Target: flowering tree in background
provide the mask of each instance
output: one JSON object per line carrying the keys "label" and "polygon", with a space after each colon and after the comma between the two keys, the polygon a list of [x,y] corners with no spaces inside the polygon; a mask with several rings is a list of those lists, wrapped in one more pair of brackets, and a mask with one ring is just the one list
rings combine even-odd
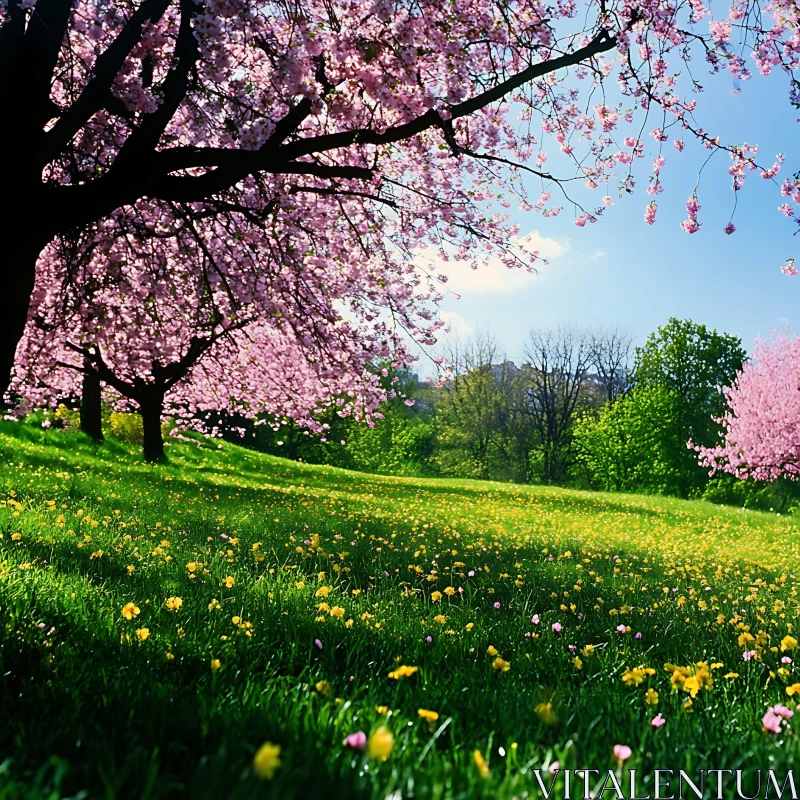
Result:
{"label": "flowering tree in background", "polygon": [[[51,245],[122,210],[150,203],[165,203],[175,217],[209,221],[225,214],[232,249],[242,237],[263,239],[265,249],[283,246],[274,228],[322,232],[331,225],[330,208],[350,224],[347,238],[301,262],[310,273],[336,271],[336,260],[367,259],[370,273],[396,272],[425,245],[473,261],[504,245],[516,231],[503,216],[485,211],[491,200],[552,216],[562,210],[550,200],[577,179],[607,193],[577,215],[576,225],[594,222],[612,202],[611,190],[633,191],[632,165],[646,155],[641,133],[655,114],[655,159],[648,191],[653,198],[661,192],[666,143],[675,131],[674,147],[680,152],[688,141],[728,157],[735,190],[756,165],[756,146],[726,143],[700,127],[696,80],[683,63],[700,54],[714,73],[726,69],[737,79],[748,79],[750,62],[764,74],[777,69],[790,79],[790,102],[798,103],[798,7],[794,0],[738,0],[713,12],[697,0],[565,0],[552,5],[538,0],[369,0],[299,0],[295,2],[228,0],[4,0],[0,5],[0,150],[4,153],[0,319],[0,395],[5,392],[30,309],[36,274],[60,248]],[[691,196],[683,228],[691,234],[701,227],[699,197]],[[782,185],[788,216],[800,199],[800,182],[789,180]],[[526,173],[541,179],[541,195],[529,197],[520,179]],[[558,175],[546,167],[548,146],[560,150]],[[760,169],[763,178],[774,179],[781,168],[780,159]],[[407,298],[409,286],[390,277],[391,293]],[[332,206],[308,205],[311,195],[331,197]],[[646,206],[645,221],[656,221],[655,200]],[[516,256],[507,249],[504,261],[513,266]]]}
{"label": "flowering tree in background", "polygon": [[800,337],[784,335],[775,338],[770,342],[758,341],[752,361],[746,362],[732,386],[724,390],[730,410],[720,421],[727,431],[724,444],[712,448],[696,447],[701,465],[711,467],[712,474],[718,470],[729,473],[741,479],[774,481],[783,476],[795,479],[800,473]]}
{"label": "flowering tree in background", "polygon": [[[377,376],[367,369],[369,363],[402,353],[402,346],[376,311],[386,303],[390,274],[382,270],[380,284],[370,279],[370,261],[332,263],[337,269],[315,270],[306,261],[311,250],[322,251],[337,237],[337,222],[308,240],[297,230],[276,237],[293,245],[276,253],[264,247],[267,238],[229,240],[222,215],[203,221],[160,214],[158,207],[143,202],[143,214],[118,213],[84,231],[67,253],[53,253],[38,271],[35,298],[36,313],[32,315],[17,354],[11,390],[29,405],[53,404],[66,397],[81,394],[81,428],[98,438],[102,435],[99,417],[101,384],[124,408],[131,404],[142,414],[146,458],[154,461],[163,457],[162,418],[165,412],[195,426],[206,411],[229,411],[250,418],[267,413],[289,418],[313,430],[320,430],[313,414],[331,403],[342,413],[368,418],[385,397]],[[392,308],[410,326],[415,297],[401,303],[394,291]],[[322,195],[312,201],[318,205],[330,204],[331,198]],[[354,269],[363,279],[353,289]]]}

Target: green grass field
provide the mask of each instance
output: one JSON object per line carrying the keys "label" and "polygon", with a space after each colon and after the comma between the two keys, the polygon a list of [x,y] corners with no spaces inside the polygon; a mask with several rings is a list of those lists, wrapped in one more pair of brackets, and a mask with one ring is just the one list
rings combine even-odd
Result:
{"label": "green grass field", "polygon": [[[800,715],[783,722],[780,733],[765,732],[761,720],[769,705],[795,706],[798,560],[800,533],[792,518],[677,500],[460,481],[385,478],[293,463],[218,443],[172,444],[167,466],[147,467],[134,448],[110,441],[98,447],[77,434],[0,422],[0,797],[354,797],[451,798],[537,796],[535,774],[558,761],[562,768],[786,769],[798,760]],[[365,753],[343,745],[345,737],[361,730],[372,739]],[[620,767],[611,755],[615,743],[631,746],[632,756]],[[658,729],[649,723],[659,713],[666,723]],[[267,741],[277,747],[254,756]]]}

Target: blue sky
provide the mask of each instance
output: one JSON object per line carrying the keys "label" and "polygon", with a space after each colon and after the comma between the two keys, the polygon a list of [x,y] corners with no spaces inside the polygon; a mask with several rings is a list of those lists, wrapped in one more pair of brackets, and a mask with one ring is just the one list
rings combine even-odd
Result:
{"label": "blue sky", "polygon": [[[473,273],[468,269],[452,271],[450,285],[462,298],[446,297],[441,314],[463,336],[480,329],[490,331],[510,358],[519,361],[529,329],[564,322],[596,326],[619,323],[631,330],[637,344],[671,316],[692,319],[740,337],[749,351],[757,335],[797,325],[800,279],[783,276],[779,271],[788,256],[800,257],[800,237],[791,237],[797,226],[776,210],[783,200],[775,183],[762,179],[758,172],[748,172],[734,219],[738,231],[729,237],[721,230],[730,218],[734,198],[727,170],[731,162],[725,153],[717,154],[704,169],[699,189],[701,231],[689,236],[678,227],[686,215],[685,204],[697,180],[698,169],[709,152],[689,141],[682,155],[670,143],[680,131],[673,126],[662,173],[663,192],[658,198],[658,221],[651,227],[643,223],[644,206],[652,198],[644,192],[657,144],[647,136],[646,157],[636,165],[636,194],[617,199],[615,191],[610,192],[615,204],[598,223],[581,228],[572,225],[577,213],[567,206],[557,218],[545,219],[534,213],[513,212],[523,234],[536,232],[543,251],[554,255],[539,276],[512,275],[500,265]],[[736,95],[729,75],[707,76],[705,92],[698,96],[698,120],[711,135],[720,135],[723,142],[759,144],[759,163],[771,166],[778,151],[787,156],[777,182],[800,168],[800,113],[788,104],[786,82],[780,74],[744,82]],[[601,188],[581,195],[588,209],[598,206],[605,191]],[[647,131],[660,124],[654,118]],[[423,362],[418,371],[429,373]],[[625,129],[622,135],[637,135]]]}

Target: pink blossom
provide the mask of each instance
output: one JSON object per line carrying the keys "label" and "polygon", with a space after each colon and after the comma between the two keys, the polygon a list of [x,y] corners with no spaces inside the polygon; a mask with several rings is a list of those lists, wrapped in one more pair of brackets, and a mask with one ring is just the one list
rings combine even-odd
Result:
{"label": "pink blossom", "polygon": [[621,744],[616,744],[613,749],[613,754],[616,759],[621,763],[629,759],[632,754],[632,750],[629,746]]}
{"label": "pink blossom", "polygon": [[561,632],[562,628],[561,624],[558,622],[556,622],[552,624],[552,630],[557,633]]}
{"label": "pink blossom", "polygon": [[732,25],[730,21],[722,20],[712,20],[709,24],[710,31],[712,35],[712,40],[715,45],[719,45],[730,40],[731,39]]}
{"label": "pink blossom", "polygon": [[652,719],[650,723],[651,727],[658,729],[664,725],[666,721],[660,713]]}
{"label": "pink blossom", "polygon": [[360,752],[365,749],[367,742],[367,737],[364,731],[358,731],[358,732],[350,734],[345,738],[344,742],[345,746]]}
{"label": "pink blossom", "polygon": [[[777,335],[770,341],[758,340],[751,361],[746,362],[731,387],[724,390],[730,411],[720,421],[726,432],[724,443],[708,448],[693,446],[699,456],[699,463],[713,471],[721,470],[742,479],[773,481],[782,476],[794,478],[800,474],[800,398],[796,389],[800,382],[800,336]],[[742,654],[745,661],[751,660],[756,652],[748,650]]]}
{"label": "pink blossom", "polygon": [[[105,399],[118,408],[179,419],[177,438],[189,429],[220,437],[220,427],[201,423],[213,411],[264,419],[289,418],[324,441],[334,434],[320,417],[324,409],[372,425],[387,394],[369,367],[387,359],[399,365],[413,358],[404,336],[430,347],[440,329],[441,286],[417,262],[435,239],[448,241],[449,257],[480,264],[502,255],[516,235],[516,223],[497,211],[522,191],[521,171],[471,154],[509,152],[524,166],[542,170],[549,146],[574,155],[563,164],[594,187],[619,179],[625,194],[634,191],[634,164],[647,172],[646,152],[655,139],[656,175],[664,162],[658,146],[677,125],[676,147],[723,148],[701,125],[698,101],[686,99],[690,35],[710,43],[709,66],[740,81],[750,78],[747,50],[761,74],[795,70],[799,48],[796,1],[756,0],[713,15],[701,0],[684,3],[631,0],[606,8],[592,0],[513,4],[514,25],[501,25],[502,3],[373,0],[364,7],[342,0],[311,4],[299,17],[293,4],[207,0],[191,16],[191,80],[174,48],[184,39],[182,5],[162,1],[142,26],[137,3],[74,0],[56,32],[38,80],[26,82],[15,131],[47,129],[48,146],[34,149],[17,195],[37,198],[46,184],[48,215],[15,213],[2,232],[39,245],[3,270],[24,270],[33,288],[1,306],[20,322],[2,343],[0,395],[25,398],[18,413],[80,393],[83,369],[103,373]],[[772,165],[756,163],[757,147],[743,144],[732,153],[732,185],[739,191],[748,170],[774,180],[784,160],[779,153]],[[625,135],[623,149],[613,152],[621,118],[639,132],[649,119],[659,119],[647,142]],[[26,74],[29,50],[2,45],[8,74]],[[179,382],[158,381],[158,404],[135,387],[151,386],[166,366],[181,365]],[[540,78],[508,92],[506,80],[536,62],[544,65]],[[37,1],[0,2],[0,28],[14,5],[34,24]],[[576,70],[546,69],[557,53],[575,54]],[[695,234],[702,225],[691,208],[681,228]],[[800,188],[791,178],[783,198],[798,203]],[[524,202],[550,219],[562,209]],[[621,96],[603,103],[609,85],[615,78]],[[585,212],[574,221],[580,228],[599,219]],[[576,30],[608,34],[579,42]],[[39,117],[48,104],[59,111],[50,122]],[[68,265],[65,242],[79,232]],[[37,87],[47,87],[46,97],[26,96]],[[657,209],[651,205],[644,222],[654,224]]]}
{"label": "pink blossom", "polygon": [[314,644],[319,650],[323,650],[323,645],[319,638],[314,640]]}
{"label": "pink blossom", "polygon": [[781,729],[781,722],[782,720],[780,716],[776,714],[774,708],[770,707],[762,718],[762,724],[765,731],[775,733],[779,733]]}

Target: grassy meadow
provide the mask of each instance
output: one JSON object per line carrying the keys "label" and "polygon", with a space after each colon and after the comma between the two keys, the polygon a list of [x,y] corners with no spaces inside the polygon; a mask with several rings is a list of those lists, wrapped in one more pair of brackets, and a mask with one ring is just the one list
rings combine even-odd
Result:
{"label": "grassy meadow", "polygon": [[[536,796],[536,772],[549,784],[551,767],[650,771],[655,768],[787,769],[798,760],[800,714],[770,733],[761,726],[765,710],[779,702],[794,710],[800,678],[795,670],[800,534],[793,518],[679,500],[464,481],[387,478],[289,462],[217,442],[172,444],[166,466],[145,466],[135,448],[112,441],[97,446],[79,434],[0,422],[0,797],[281,797],[452,798]],[[612,755],[615,744],[628,745],[633,753],[622,766]]]}

